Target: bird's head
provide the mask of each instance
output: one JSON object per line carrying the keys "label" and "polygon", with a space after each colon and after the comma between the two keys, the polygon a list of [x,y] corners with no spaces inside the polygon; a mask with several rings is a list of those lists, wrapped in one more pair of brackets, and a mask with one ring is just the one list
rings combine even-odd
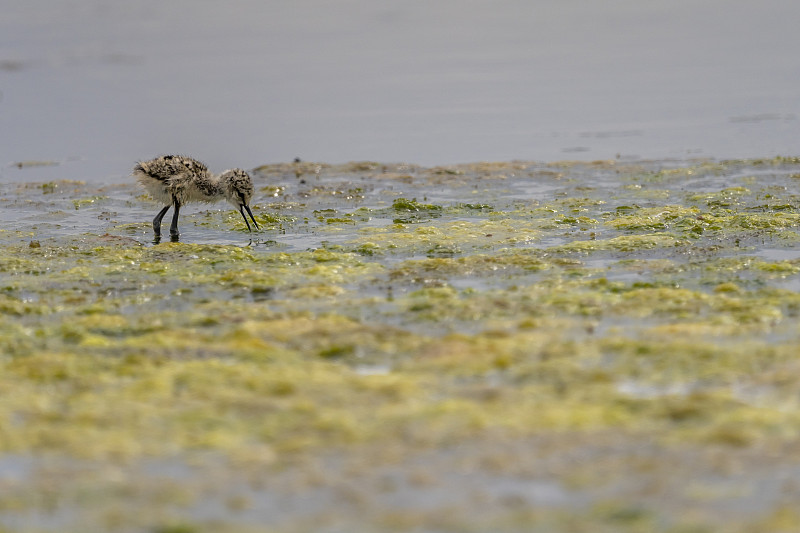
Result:
{"label": "bird's head", "polygon": [[220,176],[219,183],[223,191],[226,200],[238,210],[242,216],[249,230],[252,231],[245,215],[245,210],[255,225],[256,229],[260,229],[250,209],[249,204],[254,192],[254,188],[250,176],[243,170],[238,168],[223,172]]}

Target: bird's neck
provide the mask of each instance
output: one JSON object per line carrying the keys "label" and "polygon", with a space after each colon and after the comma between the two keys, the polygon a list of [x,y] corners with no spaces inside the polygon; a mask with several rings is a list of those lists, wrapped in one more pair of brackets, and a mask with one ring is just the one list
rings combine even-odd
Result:
{"label": "bird's neck", "polygon": [[224,196],[224,188],[219,176],[214,176],[210,174],[206,174],[199,177],[195,180],[195,184],[199,191],[205,196],[210,199],[218,199]]}

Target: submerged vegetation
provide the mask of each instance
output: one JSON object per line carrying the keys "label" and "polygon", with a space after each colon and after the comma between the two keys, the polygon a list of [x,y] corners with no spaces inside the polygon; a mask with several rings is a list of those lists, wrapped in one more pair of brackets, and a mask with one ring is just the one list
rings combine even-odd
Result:
{"label": "submerged vegetation", "polygon": [[[0,499],[0,530],[57,530],[240,531],[268,524],[276,531],[353,529],[368,531],[452,530],[645,531],[792,531],[800,527],[800,515],[785,502],[798,501],[800,415],[800,166],[794,158],[750,161],[541,163],[488,163],[432,168],[364,162],[338,166],[310,163],[268,165],[256,169],[253,211],[263,230],[252,242],[238,213],[224,209],[187,211],[183,242],[151,244],[151,204],[130,184],[95,186],[73,181],[2,185],[0,242],[0,488],[15,496]],[[308,505],[278,508],[270,501],[305,497]]]}

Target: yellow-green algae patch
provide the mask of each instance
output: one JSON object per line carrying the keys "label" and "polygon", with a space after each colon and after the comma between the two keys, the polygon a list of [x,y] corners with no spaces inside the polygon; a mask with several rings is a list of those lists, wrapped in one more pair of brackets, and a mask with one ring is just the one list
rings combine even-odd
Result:
{"label": "yellow-green algae patch", "polygon": [[674,247],[680,245],[681,241],[670,235],[660,234],[645,234],[643,235],[620,236],[607,239],[598,239],[574,241],[551,248],[552,252],[579,252],[612,251],[628,252],[640,250],[647,250],[655,248],[663,248]]}
{"label": "yellow-green algae patch", "polygon": [[[81,524],[66,518],[57,524],[64,531],[143,528],[152,531],[241,530],[244,509],[268,518],[276,531],[293,531],[292,520],[305,513],[307,531],[345,523],[344,530],[754,531],[798,526],[798,517],[765,492],[746,510],[737,495],[796,469],[800,431],[800,216],[795,187],[797,162],[787,159],[687,164],[609,162],[552,164],[518,162],[427,168],[366,162],[342,165],[288,163],[259,167],[253,208],[264,230],[251,236],[236,212],[188,213],[184,242],[151,244],[150,213],[134,192],[100,194],[84,184],[1,186],[20,201],[3,204],[3,210],[34,200],[39,207],[76,217],[96,217],[104,210],[120,211],[97,232],[75,235],[51,225],[0,233],[0,481],[24,496],[0,505],[0,528],[14,511],[45,513],[48,487],[59,487],[58,503],[69,510],[95,509]],[[27,474],[21,482],[2,480],[3,460],[85,462],[98,469],[127,469],[73,488],[46,473]],[[158,460],[208,476],[208,486],[177,473],[162,501],[144,498],[154,483],[143,465]],[[288,494],[299,499],[332,490],[329,504],[292,511],[260,511],[259,501]],[[433,504],[402,509],[381,498],[392,492],[425,494]],[[557,495],[551,505],[527,499],[526,491],[502,492],[517,483],[544,483],[543,494]],[[468,464],[484,493],[468,495],[452,474]],[[208,520],[192,509],[224,501],[224,511]],[[135,506],[147,504],[159,517],[144,519]],[[774,488],[788,498],[797,496],[792,486]],[[724,510],[743,508],[733,519]]]}
{"label": "yellow-green algae patch", "polygon": [[438,227],[398,224],[385,228],[380,228],[362,231],[362,236],[348,243],[363,253],[386,253],[415,255],[419,254],[432,255],[454,255],[473,250],[487,249],[499,246],[526,244],[535,240],[540,234],[537,228],[530,223],[519,221],[515,222],[487,220],[482,222],[460,221],[451,222]]}
{"label": "yellow-green algae patch", "polygon": [[[641,208],[635,210],[636,215],[624,215],[607,221],[606,224],[616,229],[623,230],[644,230],[648,231],[666,229],[671,222],[689,217],[696,217],[701,212],[696,208],[688,208],[680,206],[671,206],[667,205],[662,207]],[[634,209],[622,209],[618,207],[617,212],[629,211]]]}

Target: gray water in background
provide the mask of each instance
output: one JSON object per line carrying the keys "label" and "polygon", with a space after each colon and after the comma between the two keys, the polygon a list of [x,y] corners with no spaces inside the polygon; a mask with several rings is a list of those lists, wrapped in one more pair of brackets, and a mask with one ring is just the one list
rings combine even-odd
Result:
{"label": "gray water in background", "polygon": [[[614,158],[764,157],[797,153],[800,136],[800,4],[795,0],[677,0],[637,1],[543,0],[333,1],[194,0],[107,2],[100,0],[0,0],[0,177],[5,181],[35,181],[48,179],[125,180],[134,161],[170,151],[195,155],[216,171],[294,159],[340,162],[351,160],[406,161],[426,165],[485,160],[541,160]],[[58,166],[17,168],[15,161],[56,161]]]}

